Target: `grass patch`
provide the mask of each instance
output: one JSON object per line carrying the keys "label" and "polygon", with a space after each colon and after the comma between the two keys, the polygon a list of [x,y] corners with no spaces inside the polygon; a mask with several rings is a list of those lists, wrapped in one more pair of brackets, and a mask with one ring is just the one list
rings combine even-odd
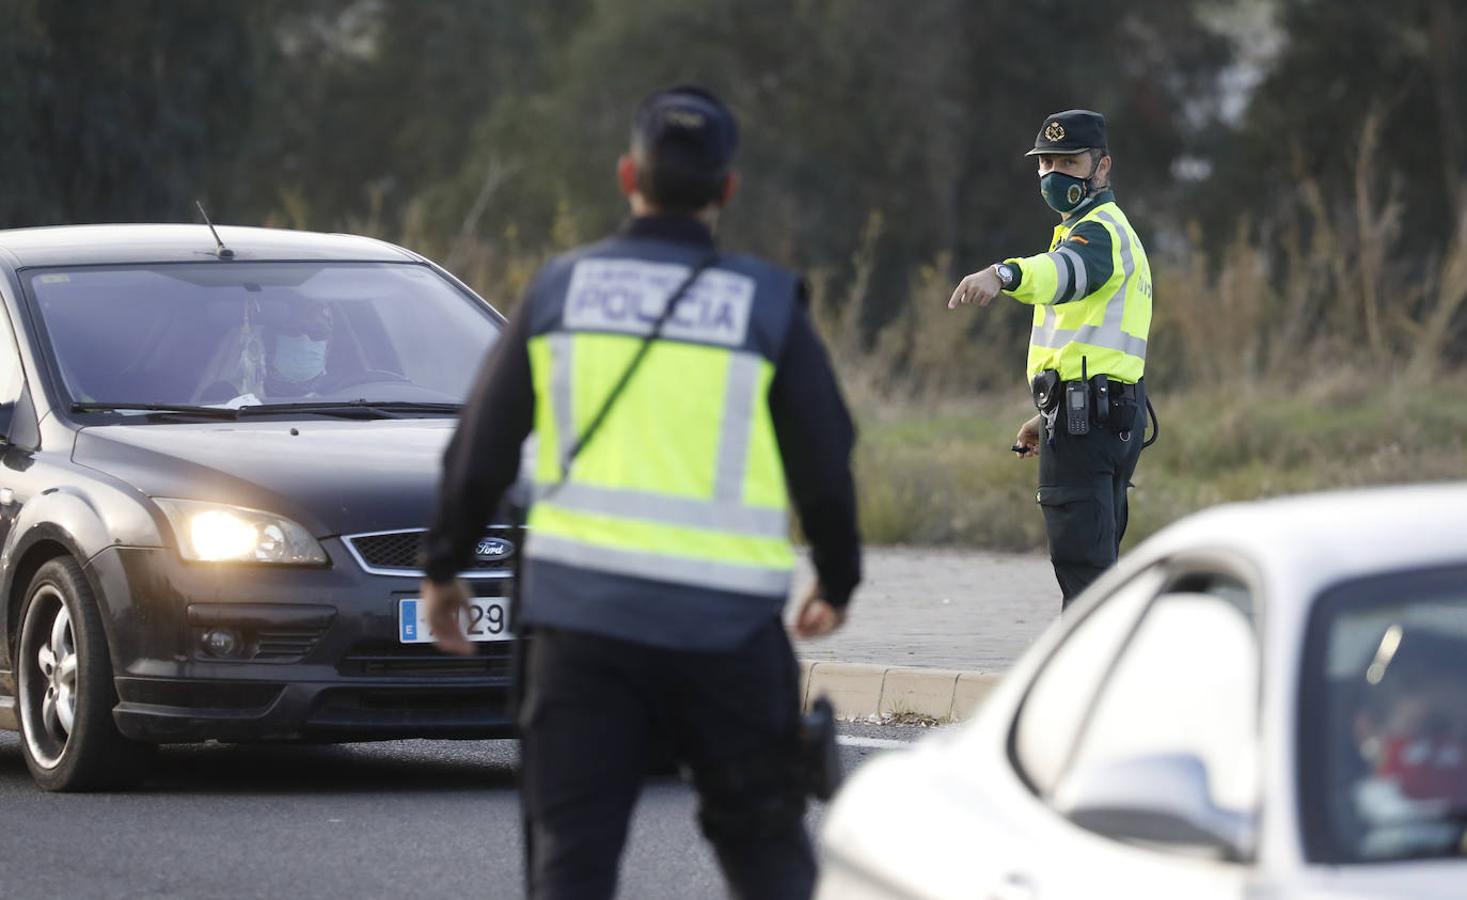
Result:
{"label": "grass patch", "polygon": [[[1189,513],[1218,503],[1357,486],[1467,478],[1467,379],[1459,375],[1422,385],[1387,377],[1343,376],[1297,388],[1281,385],[1171,392],[1153,387],[1162,427],[1161,441],[1144,453],[1134,479],[1128,546]],[[917,403],[862,398],[855,408],[861,431],[855,462],[863,534],[868,542],[971,546],[997,550],[1041,551],[1045,546],[1042,517],[1034,504],[1038,462],[1017,460],[1009,449],[1019,426],[1033,409],[1020,397]]]}

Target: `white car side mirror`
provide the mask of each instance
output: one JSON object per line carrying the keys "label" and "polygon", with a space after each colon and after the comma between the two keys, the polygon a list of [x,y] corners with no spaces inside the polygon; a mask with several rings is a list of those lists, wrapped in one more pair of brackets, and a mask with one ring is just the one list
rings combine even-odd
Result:
{"label": "white car side mirror", "polygon": [[1253,850],[1254,832],[1252,816],[1218,807],[1209,790],[1207,769],[1201,759],[1192,754],[1180,753],[1127,758],[1079,768],[1066,777],[1054,795],[1055,808],[1078,826],[1119,840],[1202,849],[1229,860],[1245,860]]}

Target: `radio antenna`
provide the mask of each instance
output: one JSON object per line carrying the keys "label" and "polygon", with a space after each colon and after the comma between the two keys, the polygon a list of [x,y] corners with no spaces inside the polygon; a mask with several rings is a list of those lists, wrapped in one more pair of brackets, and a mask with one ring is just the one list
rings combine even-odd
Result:
{"label": "radio antenna", "polygon": [[232,258],[235,252],[225,246],[210,219],[201,202],[196,200],[196,206],[202,215],[207,226],[210,230],[216,242],[216,256],[222,259]]}

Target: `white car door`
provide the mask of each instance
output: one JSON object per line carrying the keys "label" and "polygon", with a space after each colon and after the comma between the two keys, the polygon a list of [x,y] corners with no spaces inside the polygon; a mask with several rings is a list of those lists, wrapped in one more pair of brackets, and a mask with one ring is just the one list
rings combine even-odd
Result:
{"label": "white car door", "polygon": [[[1005,684],[975,721],[906,752],[871,761],[835,801],[823,830],[825,863],[819,894],[822,900],[890,900],[894,898],[981,898],[992,900],[1125,897],[1206,900],[1243,897],[1251,880],[1249,833],[1257,816],[1259,653],[1253,620],[1253,599],[1241,580],[1212,571],[1168,563],[1147,568],[1113,589],[1107,597],[1074,610],[1059,641],[1037,665],[1025,659],[1012,677],[1026,682]],[[1232,844],[1232,860],[1220,858],[1222,844]]]}
{"label": "white car door", "polygon": [[[1240,898],[1246,890],[1258,804],[1259,644],[1254,626],[1254,601],[1242,580],[1214,571],[1165,567],[1122,587],[1074,630],[1037,675],[1015,715],[1008,760],[1029,797],[1003,818],[1018,827],[999,839],[1014,843],[1013,864],[981,895],[1010,899],[1071,897]],[[1105,658],[1119,628],[1126,629],[1118,654]]]}

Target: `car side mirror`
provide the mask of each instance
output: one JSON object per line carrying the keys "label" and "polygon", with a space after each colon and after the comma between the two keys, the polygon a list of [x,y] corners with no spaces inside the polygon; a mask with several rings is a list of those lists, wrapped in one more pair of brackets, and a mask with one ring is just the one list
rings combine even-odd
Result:
{"label": "car side mirror", "polygon": [[1205,763],[1194,754],[1176,753],[1129,758],[1078,768],[1066,778],[1054,796],[1055,807],[1076,825],[1118,840],[1203,849],[1228,860],[1241,861],[1251,854],[1254,842],[1253,816],[1218,807],[1211,794]]}
{"label": "car side mirror", "polygon": [[19,389],[18,396],[14,401],[0,402],[0,447],[34,450],[39,448],[41,439],[38,420],[29,387],[23,383]]}

